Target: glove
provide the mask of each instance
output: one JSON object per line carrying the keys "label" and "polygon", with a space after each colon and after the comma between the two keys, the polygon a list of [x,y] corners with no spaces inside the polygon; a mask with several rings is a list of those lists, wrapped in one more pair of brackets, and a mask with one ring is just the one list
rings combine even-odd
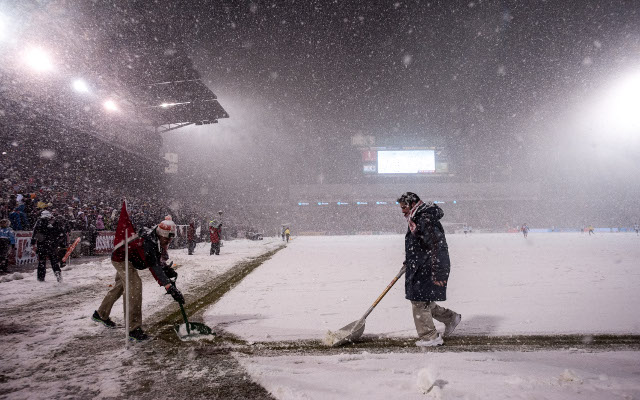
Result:
{"label": "glove", "polygon": [[177,278],[178,274],[177,273],[174,269],[168,267],[164,267],[163,270],[165,274],[169,279],[173,279]]}
{"label": "glove", "polygon": [[175,301],[179,303],[180,304],[184,304],[185,302],[184,298],[181,292],[177,289],[175,285],[171,285],[171,286],[168,290],[167,288],[167,293],[171,295]]}
{"label": "glove", "polygon": [[173,279],[177,278],[178,275],[177,272],[170,266],[174,263],[172,262],[168,265],[163,266],[163,271],[165,274],[169,279]]}

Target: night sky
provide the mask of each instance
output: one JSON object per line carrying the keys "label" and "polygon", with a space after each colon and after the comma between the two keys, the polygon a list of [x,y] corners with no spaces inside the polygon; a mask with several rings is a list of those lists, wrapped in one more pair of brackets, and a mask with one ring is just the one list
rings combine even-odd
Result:
{"label": "night sky", "polygon": [[380,142],[443,144],[452,150],[460,172],[528,168],[530,154],[555,145],[553,122],[564,118],[563,113],[617,72],[640,64],[640,3],[631,1],[487,1],[395,2],[304,1],[298,2],[221,2],[200,2],[189,6],[159,3],[170,12],[152,14],[170,24],[169,37],[179,38],[224,105],[224,95],[238,94],[261,100],[277,119],[304,121],[304,128],[296,127],[292,133],[294,142],[321,137],[326,147],[344,148],[345,139],[356,133],[375,135]]}
{"label": "night sky", "polygon": [[[32,25],[42,34],[54,28],[76,47],[59,52],[71,63],[82,63],[92,74],[109,77],[126,87],[145,79],[150,82],[169,78],[160,74],[161,66],[146,62],[145,55],[159,54],[176,78],[189,78],[180,68],[192,62],[231,117],[212,125],[182,129],[165,138],[169,150],[183,154],[182,170],[199,174],[193,181],[215,175],[217,182],[241,183],[278,189],[289,183],[356,182],[362,179],[358,155],[349,140],[355,134],[374,135],[378,144],[445,146],[451,155],[452,166],[460,180],[545,180],[593,185],[612,181],[603,171],[626,171],[613,178],[627,180],[640,170],[638,162],[631,160],[639,146],[619,143],[602,158],[600,149],[610,145],[603,131],[600,139],[582,134],[573,114],[598,95],[614,79],[640,67],[640,3],[636,1],[268,1],[155,1],[38,2],[22,3],[23,9],[46,7],[50,22]],[[589,171],[574,168],[585,160],[593,160]]]}

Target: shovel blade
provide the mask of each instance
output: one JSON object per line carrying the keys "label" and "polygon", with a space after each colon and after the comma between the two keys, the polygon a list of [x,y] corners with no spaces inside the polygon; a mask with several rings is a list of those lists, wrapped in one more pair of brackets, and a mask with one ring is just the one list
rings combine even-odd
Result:
{"label": "shovel blade", "polygon": [[345,344],[350,343],[355,341],[361,337],[364,331],[365,327],[365,319],[360,319],[349,324],[334,332],[329,332],[324,342],[328,344],[333,347],[337,347]]}
{"label": "shovel blade", "polygon": [[189,330],[187,330],[186,324],[180,324],[174,325],[174,329],[178,337],[182,340],[186,340],[196,338],[208,338],[209,335],[212,339],[215,335],[210,328],[204,324],[200,323],[189,322]]}

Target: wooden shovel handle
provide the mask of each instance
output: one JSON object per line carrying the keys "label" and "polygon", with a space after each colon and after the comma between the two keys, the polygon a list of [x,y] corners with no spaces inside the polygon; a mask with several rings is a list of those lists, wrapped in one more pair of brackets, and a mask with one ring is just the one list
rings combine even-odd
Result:
{"label": "wooden shovel handle", "polygon": [[370,308],[367,311],[362,318],[362,319],[366,319],[366,318],[373,310],[381,300],[388,292],[402,275],[405,273],[406,268],[403,264],[403,266],[399,272],[380,295],[374,302]]}

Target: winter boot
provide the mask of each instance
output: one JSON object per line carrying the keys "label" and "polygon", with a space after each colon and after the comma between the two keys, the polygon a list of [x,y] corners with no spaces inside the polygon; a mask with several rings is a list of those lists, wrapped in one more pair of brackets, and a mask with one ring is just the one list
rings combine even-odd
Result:
{"label": "winter boot", "polygon": [[63,280],[62,276],[61,271],[54,271],[54,275],[55,275],[58,282],[61,283],[63,282]]}
{"label": "winter boot", "polygon": [[445,329],[443,335],[443,337],[449,337],[453,332],[461,320],[461,314],[456,314],[454,318],[448,323],[445,323]]}
{"label": "winter boot", "polygon": [[430,347],[439,346],[443,345],[443,339],[441,334],[437,332],[437,336],[433,339],[429,340],[419,340],[415,342],[416,346],[421,347]]}
{"label": "winter boot", "polygon": [[94,313],[92,317],[92,320],[101,323],[107,327],[110,328],[114,328],[117,326],[116,325],[110,318],[102,319],[99,315],[97,311],[94,311]]}
{"label": "winter boot", "polygon": [[137,328],[129,332],[129,340],[134,341],[141,342],[149,339],[149,336],[143,332],[141,328]]}

